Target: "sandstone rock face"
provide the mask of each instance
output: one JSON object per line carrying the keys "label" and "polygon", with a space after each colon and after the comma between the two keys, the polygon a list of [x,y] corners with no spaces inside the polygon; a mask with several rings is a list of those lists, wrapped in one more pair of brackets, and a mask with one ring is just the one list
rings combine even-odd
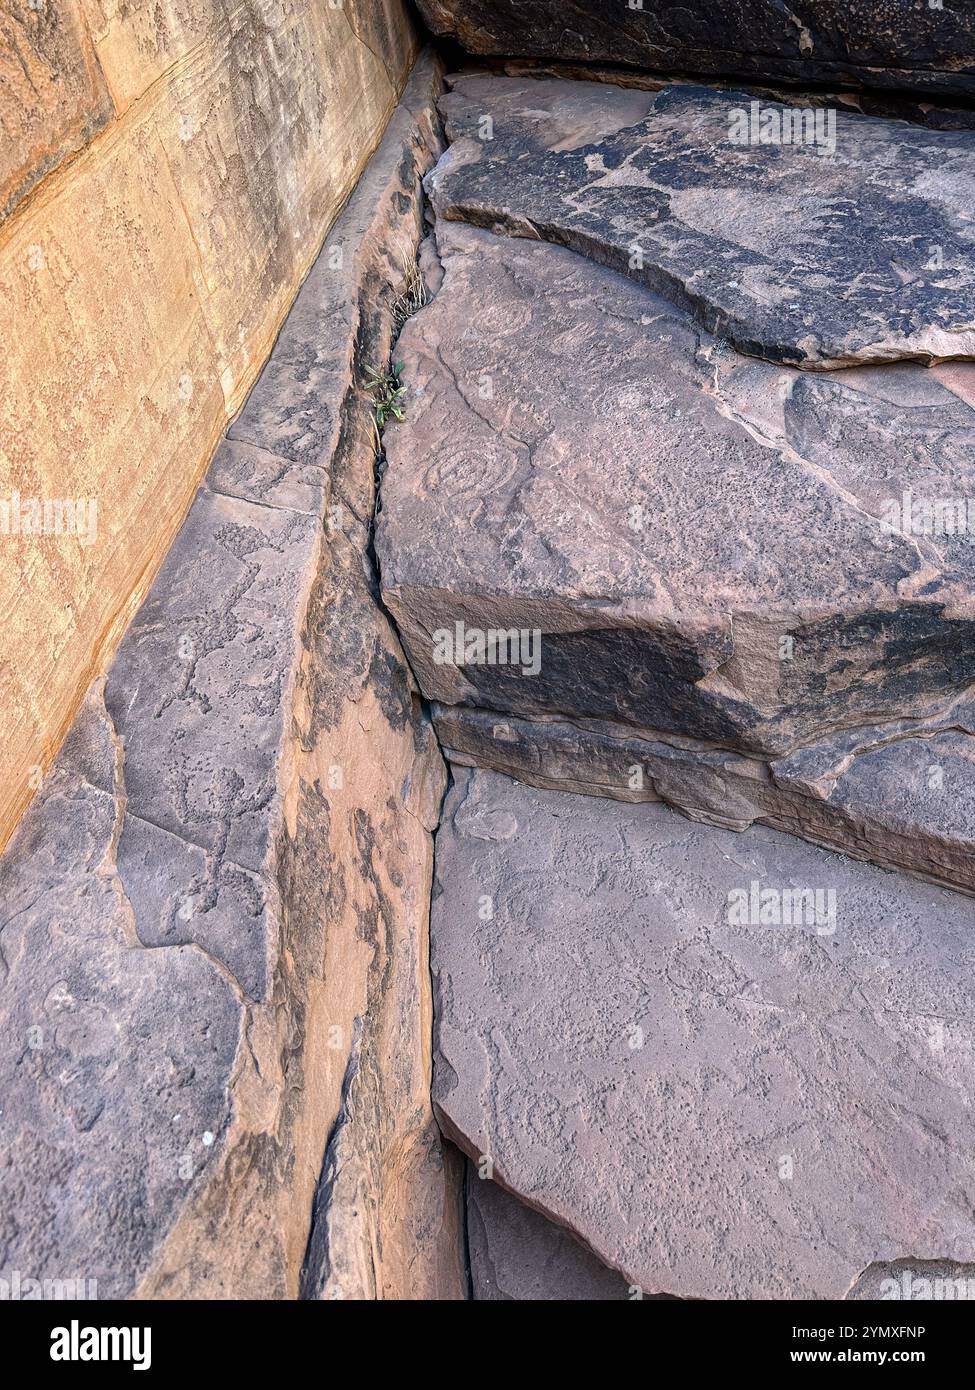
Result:
{"label": "sandstone rock face", "polygon": [[[522,104],[516,79],[503,79],[496,100],[488,82],[458,83],[456,125],[476,138],[459,142],[430,183],[438,215],[570,246],[662,293],[690,311],[698,322],[745,352],[803,367],[834,368],[852,363],[913,359],[927,361],[975,356],[971,226],[968,213],[975,190],[975,157],[968,132],[932,131],[900,122],[759,101],[744,93],[675,85],[650,96],[648,114],[612,134],[599,133],[582,145],[575,132],[601,98],[586,92],[567,130],[555,111],[548,123]],[[624,93],[632,110],[649,94]],[[615,124],[625,103],[613,97]]]}
{"label": "sandstone rock face", "polygon": [[495,1181],[576,1234],[631,1285],[684,1297],[843,1298],[871,1266],[907,1261],[968,1265],[975,1255],[975,1193],[970,1080],[975,1033],[971,976],[972,906],[968,899],[835,856],[768,829],[732,833],[692,824],[660,806],[632,807],[526,788],[493,773],[461,773],[449,796],[439,837],[432,931],[437,1023],[434,1097],[444,1130],[476,1160],[491,1159]]}
{"label": "sandstone rock face", "polygon": [[698,0],[676,6],[661,0],[646,0],[638,7],[605,4],[603,0],[567,0],[556,8],[542,0],[419,0],[420,11],[435,33],[455,38],[471,53],[581,60],[668,72],[770,76],[810,84],[824,82],[912,89],[934,94],[975,95],[975,22],[966,7],[935,9],[898,0],[879,6],[871,0],[802,0],[785,8],[769,0],[720,7]]}
{"label": "sandstone rock face", "polygon": [[640,1294],[616,1273],[608,1269],[567,1232],[522,1203],[492,1181],[479,1179],[469,1164],[467,1190],[467,1228],[473,1299],[480,1301],[608,1301],[634,1299]]}
{"label": "sandstone rock face", "polygon": [[78,1277],[94,1280],[102,1298],[129,1292],[150,1254],[154,1232],[166,1231],[224,1140],[228,1117],[225,1088],[238,1071],[245,1019],[240,991],[220,961],[176,934],[167,949],[156,950],[151,926],[142,939],[133,907],[122,892],[114,856],[125,805],[118,778],[123,751],[95,691],[80,715],[41,794],[35,800],[0,866],[3,901],[3,1034],[3,1157],[0,1173],[3,1267],[36,1279]]}
{"label": "sandstone rock face", "polygon": [[0,863],[4,1032],[0,1252],[4,1265],[40,1279],[82,1271],[105,1297],[463,1297],[459,1163],[443,1152],[430,1105],[430,999],[426,939],[433,841],[445,771],[395,634],[376,601],[369,538],[375,463],[369,403],[359,386],[360,360],[387,361],[394,329],[393,311],[421,231],[420,177],[437,153],[436,65],[419,67],[381,147],[303,288],[260,383],[221,448],[147,599]]}
{"label": "sandstone rock face", "polygon": [[[448,90],[437,102],[451,146],[463,139],[477,140],[484,148],[483,153],[490,158],[497,139],[507,148],[519,142],[525,152],[567,151],[595,144],[643,121],[654,108],[654,93],[606,83],[526,76],[520,77],[470,73],[447,75]],[[458,157],[454,151],[447,167]]]}
{"label": "sandstone rock face", "polygon": [[[398,351],[409,387],[408,424],[390,430],[377,543],[386,601],[397,620],[425,694],[446,704],[476,705],[515,715],[606,719],[773,756],[844,726],[936,713],[957,699],[973,678],[972,551],[967,534],[918,537],[884,520],[906,492],[925,498],[971,495],[973,367],[965,365],[940,374],[909,366],[831,377],[773,368],[729,353],[666,301],[566,250],[440,223],[445,284],[432,303],[407,325]],[[466,633],[538,632],[535,651],[517,661],[461,653]],[[448,661],[458,623],[464,628],[459,662]]]}
{"label": "sandstone rock face", "polygon": [[[4,324],[4,388],[0,396],[0,610],[4,615],[5,654],[0,667],[0,736],[6,759],[0,799],[0,846],[5,842],[65,733],[94,675],[105,669],[184,517],[216,445],[261,370],[292,300],[396,104],[417,49],[400,0],[351,0],[283,6],[263,0],[221,6],[190,0],[160,7],[141,0],[28,4],[5,6],[0,78],[0,216],[0,311]],[[43,534],[27,533],[34,504],[52,509]],[[81,500],[81,524],[64,517]]]}
{"label": "sandstone rock face", "polygon": [[51,7],[23,0],[11,0],[5,5],[0,62],[0,222],[7,216],[21,199],[65,157],[84,147],[115,113],[84,19],[82,8],[73,0]]}
{"label": "sandstone rock face", "polygon": [[[754,78],[748,80],[747,88],[753,99],[803,109],[829,109],[909,122],[936,130],[975,130],[975,109],[940,98],[930,99],[920,91],[910,92],[876,88],[846,88],[838,86],[793,86],[783,82]],[[701,85],[701,76],[687,76],[608,66],[591,66],[584,63],[554,60],[495,58],[490,61],[489,71],[472,68],[463,70],[463,80],[502,76],[537,85],[539,79],[609,85],[616,88],[653,92],[676,85]],[[741,77],[708,76],[706,85],[718,89],[741,89]]]}
{"label": "sandstone rock face", "polygon": [[[764,334],[769,306],[743,271],[715,315],[716,336],[696,325],[701,310],[667,281],[659,295],[636,283],[642,270],[623,263],[622,275],[595,263],[626,244],[609,203],[602,235],[586,210],[608,169],[610,204],[621,183],[642,200],[639,147],[713,199],[721,185],[723,153],[692,133],[731,97],[687,88],[654,93],[568,81],[461,76],[441,103],[452,147],[429,178],[445,275],[434,301],[408,325],[398,350],[410,390],[407,425],[390,432],[377,544],[385,592],[452,760],[501,770],[536,785],[633,800],[662,799],[699,819],[740,830],[758,821],[862,857],[972,891],[970,600],[975,374],[972,364],[856,366],[828,375],[744,356],[726,342]],[[848,117],[850,148],[865,148],[927,135],[900,123]],[[893,323],[905,305],[891,287],[871,278],[864,321]],[[459,218],[568,241],[585,255],[460,225]],[[839,318],[808,284],[799,292],[798,317]],[[753,170],[787,170],[793,151],[749,150]],[[708,254],[698,245],[694,274],[732,252],[725,229]],[[869,176],[847,159],[850,187],[886,179],[882,160]],[[791,184],[775,215],[797,216],[806,194]],[[663,255],[673,257],[681,235],[661,228]],[[945,171],[928,148],[928,188]],[[832,290],[852,303],[848,279],[837,274]],[[554,199],[567,211],[558,225],[543,211]],[[511,641],[529,643],[513,661]]]}

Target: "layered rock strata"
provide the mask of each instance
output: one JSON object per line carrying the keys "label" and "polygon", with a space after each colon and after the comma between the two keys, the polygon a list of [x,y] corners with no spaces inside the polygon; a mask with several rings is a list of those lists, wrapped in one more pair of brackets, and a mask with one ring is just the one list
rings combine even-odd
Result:
{"label": "layered rock strata", "polygon": [[[442,104],[455,143],[430,177],[444,277],[434,301],[408,324],[398,350],[408,387],[408,424],[390,431],[377,545],[385,594],[445,744],[460,760],[497,768],[537,783],[632,799],[660,797],[699,817],[739,829],[756,821],[971,890],[969,784],[972,685],[975,367],[962,361],[928,368],[906,361],[822,373],[748,357],[700,327],[689,307],[642,285],[639,268],[606,269],[599,238],[577,243],[589,255],[461,224],[462,215],[509,228],[510,190],[580,208],[593,191],[579,171],[616,168],[605,152],[617,141],[643,142],[677,169],[688,142],[648,93],[566,82],[462,77]],[[871,315],[891,326],[904,307],[889,287],[873,285]],[[851,117],[862,142],[900,139],[898,123]],[[713,144],[701,186],[708,198],[735,157]],[[495,190],[475,208],[455,194],[461,179],[481,178]],[[634,178],[629,194],[650,228],[657,195]],[[954,185],[927,146],[927,187]],[[713,95],[683,90],[679,102],[709,112]],[[715,233],[703,266],[725,253],[728,237]],[[475,134],[487,113],[493,138],[480,145]],[[787,167],[795,152],[778,149],[778,166]]]}
{"label": "layered rock strata", "polygon": [[536,786],[633,802],[660,800],[699,821],[739,831],[759,822],[864,860],[906,871],[975,894],[975,742],[971,716],[965,707],[947,714],[944,725],[919,726],[910,721],[843,732],[769,762],[717,747],[662,735],[652,738],[600,721],[516,718],[488,710],[436,704],[433,713],[439,740],[451,763],[497,770]]}
{"label": "layered rock strata", "polygon": [[881,6],[869,1],[808,0],[785,7],[768,0],[720,8],[700,0],[675,6],[663,0],[641,0],[641,4],[606,4],[604,0],[568,0],[556,9],[541,0],[419,0],[420,11],[435,34],[455,39],[471,53],[616,64],[638,70],[767,77],[807,84],[826,82],[967,97],[975,96],[975,24],[965,7],[916,6],[909,0],[894,0]]}

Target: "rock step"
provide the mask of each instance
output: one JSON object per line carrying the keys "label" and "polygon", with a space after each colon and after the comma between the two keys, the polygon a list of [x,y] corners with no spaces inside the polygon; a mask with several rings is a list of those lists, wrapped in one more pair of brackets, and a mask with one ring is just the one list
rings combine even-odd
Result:
{"label": "rock step", "polygon": [[[612,719],[774,756],[840,727],[934,714],[970,686],[975,674],[975,550],[967,533],[921,537],[896,530],[883,519],[902,497],[975,497],[975,412],[975,367],[866,369],[826,377],[771,367],[721,348],[668,302],[566,250],[440,222],[437,233],[446,276],[434,301],[405,326],[398,349],[407,386],[407,424],[390,429],[377,540],[384,589],[426,693],[437,700],[511,711]],[[538,629],[541,648],[512,663],[486,661],[476,647],[478,633]],[[458,622],[473,632],[471,653],[453,651]]]}
{"label": "rock step", "polygon": [[966,131],[942,131],[825,108],[791,106],[753,93],[673,84],[653,93],[627,92],[625,103],[609,87],[573,95],[568,89],[590,84],[468,77],[457,79],[444,107],[454,145],[427,182],[437,216],[569,246],[674,300],[706,328],[747,353],[814,370],[907,358],[927,362],[975,356],[972,254],[975,236],[969,212],[975,192],[975,150]]}
{"label": "rock step", "polygon": [[975,743],[972,711],[964,707],[947,715],[948,728],[912,726],[911,722],[846,731],[771,762],[685,740],[639,737],[624,727],[592,721],[534,720],[459,706],[434,705],[434,723],[445,754],[455,764],[496,770],[538,787],[601,796],[629,802],[662,801],[699,821],[740,831],[757,822],[885,867],[905,870],[957,890],[975,894]]}
{"label": "rock step", "polygon": [[628,1283],[648,1292],[695,1298],[883,1298],[883,1278],[971,1276],[975,1259],[975,1152],[970,1082],[975,1039],[972,904],[965,898],[837,856],[766,828],[734,833],[688,822],[661,805],[636,807],[527,787],[494,773],[456,769],[439,837],[431,930],[436,1005],[434,1099],[443,1130],[476,1161],[490,1160],[496,1181],[578,1237]]}
{"label": "rock step", "polygon": [[880,8],[874,0],[804,0],[785,8],[775,0],[753,0],[747,5],[715,6],[711,0],[686,0],[678,7],[666,0],[643,0],[639,6],[607,5],[604,0],[564,0],[556,9],[546,0],[519,0],[518,5],[490,0],[418,0],[420,11],[434,33],[454,38],[471,53],[612,64],[651,71],[764,76],[807,84],[827,82],[909,90],[922,94],[975,97],[975,18],[966,6],[919,7],[910,0],[891,0]]}
{"label": "rock step", "polygon": [[[494,767],[539,784],[631,798],[656,795],[694,815],[740,829],[758,819],[856,855],[972,891],[971,733],[975,727],[975,558],[967,518],[975,525],[975,365],[964,363],[928,369],[907,362],[814,374],[745,357],[700,329],[687,312],[629,279],[568,250],[440,220],[436,231],[445,274],[434,301],[406,325],[398,350],[408,391],[407,424],[389,430],[377,546],[385,595],[426,696],[434,701],[439,736],[459,761]],[[484,111],[493,113],[495,142],[520,138],[530,152],[510,164],[483,154],[504,172],[541,151],[597,150],[642,119],[655,95],[594,84],[473,77],[458,79],[441,105],[455,143],[429,180],[442,194]]]}

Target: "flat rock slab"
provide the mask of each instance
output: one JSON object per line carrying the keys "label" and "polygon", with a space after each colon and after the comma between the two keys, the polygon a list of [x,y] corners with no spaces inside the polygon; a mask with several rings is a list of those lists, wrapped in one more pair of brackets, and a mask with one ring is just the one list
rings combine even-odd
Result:
{"label": "flat rock slab", "polygon": [[[472,1295],[474,1301],[608,1301],[671,1300],[670,1294],[646,1295],[608,1268],[570,1234],[493,1182],[478,1177],[473,1165],[468,1165],[467,1198],[467,1233]],[[846,1295],[852,1301],[970,1301],[975,1299],[975,1264],[913,1260],[870,1264]]]}
{"label": "flat rock slab", "polygon": [[445,77],[448,90],[437,101],[449,145],[467,138],[484,144],[486,157],[492,157],[494,141],[500,141],[505,149],[517,143],[524,151],[540,152],[573,150],[598,143],[644,120],[653,111],[655,92],[619,86],[613,83],[562,79],[463,73]]}
{"label": "flat rock slab", "polygon": [[639,737],[624,727],[594,721],[530,720],[462,706],[435,705],[432,713],[440,742],[450,762],[499,771],[539,787],[635,802],[662,801],[697,820],[741,831],[758,822],[889,868],[903,869],[954,888],[975,894],[975,713],[968,706],[947,712],[943,725],[918,726],[910,722],[845,731],[772,762],[684,740]]}
{"label": "flat rock slab", "polygon": [[[407,324],[397,350],[408,386],[406,421],[389,429],[377,543],[386,603],[394,613],[425,694],[443,703],[473,705],[515,714],[600,718],[775,755],[841,726],[923,715],[955,698],[975,678],[975,552],[969,534],[908,535],[889,520],[907,492],[918,499],[975,497],[975,368],[967,364],[929,370],[910,365],[826,375],[773,367],[722,348],[668,301],[564,249],[443,223],[437,228],[446,277],[434,301]],[[503,662],[466,648],[466,633],[538,632],[538,661]],[[460,623],[465,639],[449,650]]]}
{"label": "flat rock slab", "polygon": [[120,747],[97,696],[85,703],[38,798],[27,813],[0,864],[0,982],[3,986],[2,1153],[0,1160],[0,1248],[5,1276],[18,1269],[23,1279],[88,1280],[76,1296],[116,1297],[128,1291],[145,1265],[157,1232],[169,1230],[225,1141],[228,1124],[227,1088],[242,1039],[243,1016],[238,993],[221,964],[184,938],[165,950],[144,947],[130,906],[119,886],[114,853],[124,814],[114,787]]}
{"label": "flat rock slab", "polygon": [[[933,131],[899,121],[779,105],[744,93],[678,85],[651,95],[643,119],[580,146],[571,134],[591,117],[592,93],[580,90],[578,115],[563,95],[558,113],[569,138],[555,141],[555,115],[545,123],[513,102],[507,78],[493,98],[489,82],[461,78],[455,85],[469,115],[455,118],[475,136],[456,143],[428,181],[438,216],[569,246],[619,270],[691,311],[699,323],[746,353],[812,369],[909,358],[926,362],[975,356],[975,222],[975,152],[968,132]],[[538,81],[542,106],[546,81]]]}
{"label": "flat rock slab", "polygon": [[874,0],[800,0],[786,8],[772,0],[718,7],[706,0],[689,0],[677,7],[666,0],[644,0],[640,6],[607,5],[604,0],[566,0],[556,7],[544,0],[418,0],[421,13],[435,34],[456,38],[470,53],[605,63],[654,71],[767,76],[804,83],[839,82],[962,96],[975,96],[975,21],[965,6],[936,8],[895,0],[878,7]]}
{"label": "flat rock slab", "polygon": [[[579,1236],[606,1263],[644,1291],[703,1298],[843,1298],[870,1264],[907,1260],[971,1263],[975,1256],[975,1118],[970,1098],[974,1042],[973,907],[967,899],[827,853],[769,829],[741,835],[690,823],[662,806],[631,807],[524,787],[494,773],[462,773],[449,795],[439,836],[432,926],[436,1013],[434,1096],[443,1128],[475,1160],[491,1159],[495,1180]],[[800,888],[820,897],[790,898]]]}

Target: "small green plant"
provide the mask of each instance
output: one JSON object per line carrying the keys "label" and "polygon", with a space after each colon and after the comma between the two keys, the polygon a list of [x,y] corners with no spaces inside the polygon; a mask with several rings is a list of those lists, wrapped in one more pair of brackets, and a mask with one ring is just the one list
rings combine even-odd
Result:
{"label": "small green plant", "polygon": [[378,444],[384,429],[390,419],[400,422],[404,419],[405,407],[404,397],[406,388],[401,379],[403,362],[397,362],[388,371],[380,370],[366,364],[364,368],[365,379],[364,383],[365,389],[373,399],[373,421]]}

